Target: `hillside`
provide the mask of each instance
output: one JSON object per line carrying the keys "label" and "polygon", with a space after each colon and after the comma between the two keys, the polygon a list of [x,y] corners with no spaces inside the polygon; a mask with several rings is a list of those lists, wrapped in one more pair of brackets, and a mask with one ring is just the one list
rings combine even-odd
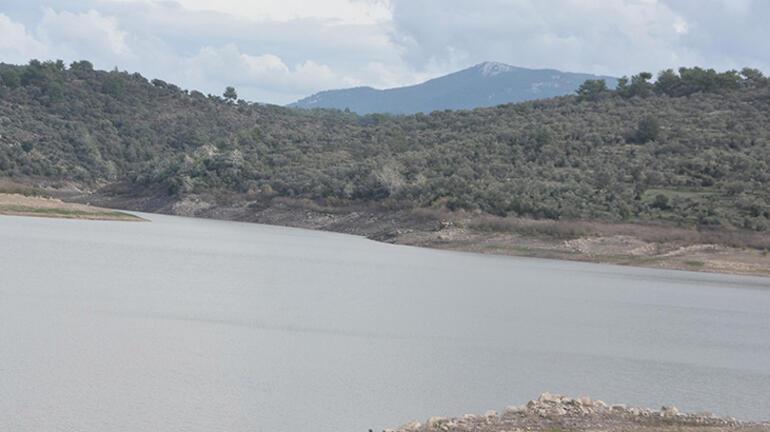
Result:
{"label": "hillside", "polygon": [[562,72],[548,69],[527,69],[494,62],[486,62],[463,70],[416,85],[382,90],[366,87],[323,91],[288,105],[292,107],[311,109],[318,108],[348,109],[359,114],[383,113],[400,114],[429,113],[434,111],[450,109],[471,109],[572,94],[587,79],[605,79],[610,87],[614,87],[617,80],[611,77],[599,77],[588,74]]}
{"label": "hillside", "polygon": [[[31,62],[28,66],[0,65],[0,177],[59,189],[68,197],[119,208],[259,221],[330,229],[384,238],[408,231],[439,230],[454,213],[470,223],[483,217],[549,220],[565,224],[577,221],[665,226],[699,233],[731,233],[730,239],[709,237],[718,243],[770,248],[767,232],[770,221],[770,85],[757,71],[745,70],[742,75],[692,69],[663,73],[654,85],[648,73],[621,80],[618,90],[606,90],[599,81],[588,81],[577,95],[459,112],[446,111],[408,116],[359,115],[330,110],[307,111],[224,100],[130,73],[95,71],[87,61],[73,64]],[[486,222],[479,229],[534,232],[529,224]],[[558,227],[557,238],[579,236],[585,228]],[[316,221],[305,218],[306,210],[320,215]]]}

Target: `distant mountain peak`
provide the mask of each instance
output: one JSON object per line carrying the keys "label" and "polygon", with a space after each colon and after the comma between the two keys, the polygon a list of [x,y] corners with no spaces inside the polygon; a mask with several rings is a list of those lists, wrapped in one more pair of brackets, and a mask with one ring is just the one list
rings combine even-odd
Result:
{"label": "distant mountain peak", "polygon": [[490,61],[486,61],[474,67],[479,70],[483,76],[488,77],[497,75],[513,71],[517,69],[516,67],[507,64],[496,62]]}
{"label": "distant mountain peak", "polygon": [[605,79],[610,87],[614,87],[617,79],[586,74],[565,72],[547,69],[529,69],[491,61],[487,61],[457,72],[432,79],[420,84],[403,87],[380,90],[367,87],[322,91],[298,101],[288,106],[299,108],[317,108],[348,109],[359,114],[381,113],[404,114],[450,109],[470,109],[573,94],[582,83],[589,79]]}

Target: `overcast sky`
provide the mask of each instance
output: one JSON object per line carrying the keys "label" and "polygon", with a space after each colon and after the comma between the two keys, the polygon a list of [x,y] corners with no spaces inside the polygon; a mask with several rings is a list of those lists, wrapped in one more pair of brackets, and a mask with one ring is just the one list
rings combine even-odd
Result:
{"label": "overcast sky", "polygon": [[114,67],[173,82],[187,88],[220,94],[226,85],[233,85],[246,100],[284,104],[323,89],[368,85],[380,88],[411,84],[489,60],[520,66],[613,75],[617,76],[686,65],[700,65],[723,70],[748,66],[770,72],[770,0],[65,0],[0,0],[0,62],[25,63],[30,59],[90,60],[99,68],[110,69]]}

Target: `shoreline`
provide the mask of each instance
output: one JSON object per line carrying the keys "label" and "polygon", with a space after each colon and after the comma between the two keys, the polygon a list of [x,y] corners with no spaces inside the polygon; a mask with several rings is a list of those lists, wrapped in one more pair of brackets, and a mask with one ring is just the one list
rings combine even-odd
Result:
{"label": "shoreline", "polygon": [[352,234],[387,243],[445,250],[497,255],[542,258],[663,269],[770,277],[770,233],[731,232],[720,230],[701,232],[691,229],[662,225],[584,221],[550,221],[508,217],[504,218],[466,212],[452,212],[436,209],[387,209],[373,206],[327,207],[305,200],[273,199],[268,202],[244,199],[218,200],[200,196],[188,196],[181,199],[162,203],[130,199],[105,198],[102,202],[109,207],[126,208],[164,214],[258,223]]}
{"label": "shoreline", "polygon": [[699,231],[691,228],[649,223],[617,223],[594,221],[561,221],[492,216],[471,212],[453,212],[443,209],[391,209],[376,205],[327,206],[308,200],[256,196],[232,195],[228,196],[190,195],[175,197],[160,195],[138,196],[119,190],[92,192],[48,190],[66,205],[93,204],[100,207],[87,207],[107,211],[132,211],[274,225],[357,235],[385,243],[493,255],[528,257],[629,266],[647,268],[770,277],[770,233],[722,230]]}
{"label": "shoreline", "polygon": [[56,218],[107,221],[144,221],[146,220],[134,215],[116,210],[92,206],[86,204],[68,203],[58,199],[39,196],[28,196],[16,193],[0,193],[0,215]]}
{"label": "shoreline", "polygon": [[690,414],[681,412],[674,406],[665,406],[658,410],[646,408],[628,407],[622,404],[610,404],[584,396],[577,398],[543,393],[539,398],[530,401],[525,405],[508,407],[500,415],[495,411],[489,411],[482,415],[467,414],[461,417],[432,417],[423,423],[414,421],[393,429],[387,429],[382,432],[496,432],[519,431],[544,431],[553,432],[609,430],[616,431],[706,431],[721,432],[730,431],[753,432],[770,432],[770,422],[744,422],[731,417],[719,417],[709,413]]}

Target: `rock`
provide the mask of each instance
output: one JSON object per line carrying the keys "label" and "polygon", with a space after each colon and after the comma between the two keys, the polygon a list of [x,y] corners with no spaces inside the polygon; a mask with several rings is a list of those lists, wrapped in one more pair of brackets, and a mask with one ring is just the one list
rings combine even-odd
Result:
{"label": "rock", "polygon": [[560,401],[561,397],[557,395],[553,395],[547,392],[545,392],[540,395],[537,401],[539,402],[546,403],[550,403]]}
{"label": "rock", "polygon": [[421,427],[421,423],[416,421],[412,421],[412,422],[406,424],[397,429],[401,432],[414,432],[418,431]]}
{"label": "rock", "polygon": [[508,406],[510,407],[506,407],[504,411],[504,415],[516,415],[525,413],[528,409],[524,406]]}
{"label": "rock", "polygon": [[660,412],[663,417],[668,417],[666,418],[675,417],[679,414],[679,410],[674,406],[663,406]]}
{"label": "rock", "polygon": [[[423,425],[415,422],[402,426],[397,432],[500,432],[548,430],[559,424],[574,426],[578,430],[624,430],[643,426],[662,427],[667,431],[690,427],[741,427],[745,425],[732,418],[715,417],[710,413],[690,414],[681,413],[675,406],[664,406],[659,411],[646,408],[628,407],[623,404],[608,405],[601,400],[592,400],[586,396],[578,398],[571,398],[564,396],[544,393],[537,399],[529,401],[526,406],[509,406],[503,412],[502,418],[496,411],[488,411],[482,416],[467,414],[461,418],[432,417]],[[770,432],[769,428],[758,430]]]}
{"label": "rock", "polygon": [[548,414],[555,416],[563,416],[567,414],[567,411],[561,406],[556,405],[558,406],[553,407]]}
{"label": "rock", "polygon": [[498,413],[497,412],[493,410],[490,410],[485,412],[484,416],[488,418],[494,417],[498,417]]}
{"label": "rock", "polygon": [[426,426],[430,430],[443,430],[445,424],[449,422],[449,419],[444,417],[431,417],[427,422]]}

